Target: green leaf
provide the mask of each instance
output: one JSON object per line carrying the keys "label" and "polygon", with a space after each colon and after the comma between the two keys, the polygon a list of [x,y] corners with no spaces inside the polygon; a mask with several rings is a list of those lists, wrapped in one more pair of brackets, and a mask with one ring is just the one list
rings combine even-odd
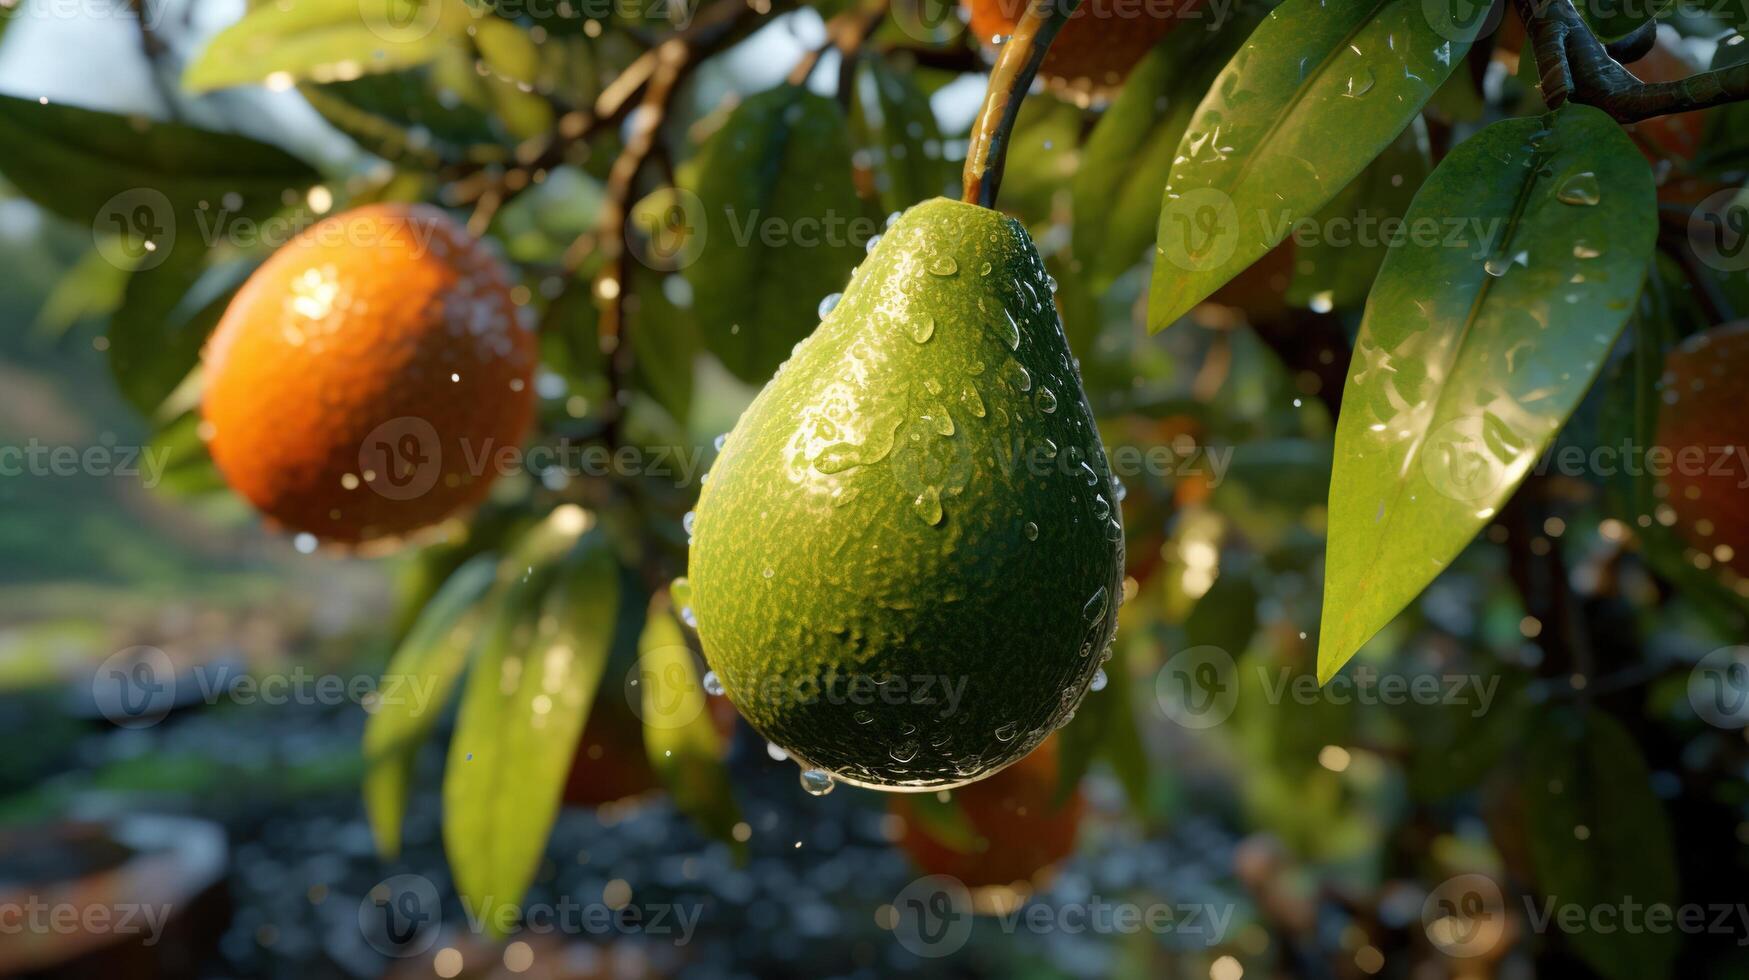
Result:
{"label": "green leaf", "polygon": [[1367,304],[1344,392],[1329,497],[1329,538],[1318,675],[1326,681],[1455,557],[1517,487],[1591,385],[1631,310],[1655,239],[1654,190],[1648,166],[1619,126],[1597,109],[1573,104],[1545,118],[1499,122],[1459,145],[1424,184],[1411,206],[1405,243],[1388,254]]}
{"label": "green leaf", "polygon": [[362,745],[367,769],[362,783],[366,807],[379,853],[391,859],[399,853],[406,800],[416,753],[439,719],[466,662],[475,634],[477,605],[497,579],[496,559],[480,554],[456,569],[428,602],[388,664],[378,690],[382,693],[367,723]]}
{"label": "green leaf", "polygon": [[822,297],[843,290],[863,248],[855,233],[866,221],[852,183],[848,130],[836,102],[789,85],[753,96],[738,106],[703,151],[694,192],[702,202],[707,230],[701,254],[686,272],[694,288],[694,303],[705,344],[738,378],[762,384],[819,321],[817,310]]}
{"label": "green leaf", "polygon": [[1390,247],[1391,236],[1408,211],[1412,198],[1432,169],[1425,126],[1418,119],[1312,220],[1308,234],[1295,234],[1295,276],[1287,300],[1295,306],[1344,309],[1362,304]]}
{"label": "green leaf", "polygon": [[[319,177],[309,165],[278,148],[238,135],[0,95],[0,144],[8,148],[0,157],[0,171],[20,192],[53,213],[98,232],[141,236],[168,250],[170,239],[200,240],[217,223],[221,208],[227,218],[262,218],[280,208],[285,192],[301,193]],[[134,248],[131,256],[144,259],[143,249]],[[205,201],[207,213],[196,218]]]}
{"label": "green leaf", "polygon": [[582,515],[570,507],[534,531],[533,556],[506,563],[513,578],[497,597],[491,626],[465,688],[444,780],[444,840],[459,890],[473,902],[491,932],[501,936],[516,924],[521,899],[537,872],[579,740],[611,649],[620,583],[617,563],[603,536],[574,537],[585,522],[564,515]]}
{"label": "green leaf", "polygon": [[653,599],[639,647],[638,682],[645,747],[651,766],[673,798],[675,805],[709,835],[728,844],[738,857],[745,854],[745,845],[733,837],[733,829],[741,819],[722,759],[724,752],[723,739],[712,723],[705,690],[692,653],[663,595]]}
{"label": "green leaf", "polygon": [[262,4],[251,9],[243,18],[214,37],[183,73],[183,85],[191,93],[261,83],[278,74],[294,80],[335,81],[422,64],[432,59],[445,45],[457,39],[473,18],[463,0],[301,0],[294,4]]}
{"label": "green leaf", "polygon": [[[1565,711],[1547,715],[1528,740],[1522,787],[1530,859],[1541,901],[1534,911],[1538,916],[1571,904],[1587,910],[1622,907],[1630,902],[1642,908],[1677,903],[1678,885],[1671,825],[1651,787],[1651,774],[1633,737],[1618,722],[1595,710],[1580,714]],[[1642,929],[1564,929],[1555,918],[1546,929],[1557,934],[1594,969],[1613,980],[1635,980],[1669,976],[1679,940],[1676,934]]]}
{"label": "green leaf", "polygon": [[155,416],[197,363],[202,345],[255,263],[243,260],[205,268],[206,248],[192,236],[179,237],[165,261],[130,275],[121,303],[111,317],[106,332],[111,370],[120,391],[142,413]]}
{"label": "green leaf", "polygon": [[897,213],[919,202],[947,193],[953,179],[953,169],[943,156],[943,138],[928,98],[908,75],[898,72],[884,58],[864,57],[858,70],[851,122],[857,145],[868,149],[873,159],[875,189],[883,210]]}
{"label": "green leaf", "polygon": [[1425,5],[1417,0],[1288,0],[1273,10],[1215,81],[1180,142],[1159,217],[1158,249],[1149,304],[1149,327],[1156,331],[1171,323],[1285,238],[1293,221],[1314,214],[1340,191],[1405,128],[1463,58],[1488,8],[1476,4],[1472,24],[1428,15],[1441,4]]}
{"label": "green leaf", "polygon": [[[699,339],[691,310],[678,307],[668,298],[671,284],[667,275],[643,269],[633,269],[630,274],[638,301],[635,328],[629,332],[634,349],[633,380],[638,388],[648,393],[684,428],[691,412],[694,364],[699,350]],[[685,287],[684,280],[675,280],[673,284]]]}
{"label": "green leaf", "polygon": [[1133,71],[1118,96],[1089,134],[1071,183],[1073,207],[1073,250],[1095,289],[1100,289],[1145,258],[1156,234],[1158,209],[1181,138],[1204,95],[1237,46],[1255,26],[1255,18],[1238,11],[1239,20],[1224,25],[1217,36],[1203,30],[1175,30]]}

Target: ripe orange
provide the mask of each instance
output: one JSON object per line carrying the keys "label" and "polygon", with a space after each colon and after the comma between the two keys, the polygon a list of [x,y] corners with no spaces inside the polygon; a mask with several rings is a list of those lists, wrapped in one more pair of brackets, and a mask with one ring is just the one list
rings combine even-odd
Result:
{"label": "ripe orange", "polygon": [[229,484],[275,524],[334,542],[351,543],[396,536],[427,526],[483,498],[494,476],[493,454],[519,447],[531,420],[537,337],[519,319],[506,269],[491,253],[439,210],[425,205],[372,205],[323,219],[274,253],[241,287],[206,346],[203,411],[210,452]]}
{"label": "ripe orange", "polygon": [[[1120,84],[1130,71],[1164,37],[1187,19],[1204,0],[1151,0],[1138,4],[1120,0],[1085,0],[1072,14],[1052,43],[1041,66],[1039,74],[1055,84],[1084,88],[1106,88]],[[1011,36],[1028,4],[1028,0],[968,0],[968,16],[973,34],[984,44],[991,44],[994,38]]]}
{"label": "ripe orange", "polygon": [[1687,339],[1667,356],[1662,384],[1663,402],[1656,434],[1656,445],[1671,454],[1665,501],[1677,516],[1676,527],[1686,542],[1742,575],[1749,576],[1749,463],[1749,422],[1743,412],[1741,380],[1749,373],[1749,320],[1712,328]]}
{"label": "ripe orange", "polygon": [[1072,853],[1086,803],[1079,788],[1059,806],[1054,805],[1059,777],[1059,745],[1054,734],[1026,757],[985,779],[954,790],[952,794],[974,839],[969,844],[947,841],[931,832],[911,794],[891,795],[889,811],[903,819],[904,829],[899,843],[923,873],[952,875],[970,888],[1011,888],[1024,893],[1035,883],[1043,883],[1056,863]]}

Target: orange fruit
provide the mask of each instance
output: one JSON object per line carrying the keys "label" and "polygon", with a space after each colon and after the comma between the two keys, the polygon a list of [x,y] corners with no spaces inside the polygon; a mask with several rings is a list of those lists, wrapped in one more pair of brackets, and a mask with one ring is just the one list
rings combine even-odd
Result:
{"label": "orange fruit", "polygon": [[[1705,136],[1708,119],[1708,110],[1696,110],[1677,114],[1653,117],[1624,127],[1652,163],[1668,160],[1678,167],[1691,163],[1698,154]],[[1627,70],[1644,82],[1664,82],[1684,79],[1702,70],[1702,66],[1695,64],[1677,47],[1660,39],[1643,58],[1627,66]]]}
{"label": "orange fruit", "polygon": [[[1080,88],[1104,89],[1118,85],[1161,39],[1186,20],[1204,0],[1151,0],[1139,4],[1123,0],[1084,0],[1055,37],[1040,68],[1040,74],[1054,84]],[[1028,5],[1028,0],[968,0],[968,16],[973,34],[987,46],[997,37],[1010,37]]]}
{"label": "orange fruit", "polygon": [[894,794],[889,801],[890,812],[902,818],[904,828],[899,844],[923,873],[950,875],[973,889],[1009,889],[1025,893],[1034,884],[1043,884],[1056,864],[1073,852],[1076,835],[1086,804],[1079,787],[1060,806],[1055,804],[1060,766],[1058,738],[1053,734],[1026,757],[985,779],[951,791],[971,837],[970,841],[950,841],[932,831],[911,794]]}
{"label": "orange fruit", "polygon": [[1749,451],[1749,422],[1743,412],[1742,380],[1749,372],[1749,321],[1739,321],[1692,335],[1667,356],[1661,385],[1663,402],[1655,437],[1656,445],[1669,453],[1668,474],[1660,479],[1668,491],[1663,498],[1676,514],[1676,530],[1692,546],[1744,576],[1749,576]]}
{"label": "orange fruit", "polygon": [[506,268],[479,242],[435,207],[385,203],[325,218],[282,247],[251,275],[230,303],[203,354],[206,387],[202,407],[209,450],[226,481],[277,526],[346,544],[407,534],[482,500],[494,476],[494,455],[520,447],[531,420],[537,337],[519,318]]}

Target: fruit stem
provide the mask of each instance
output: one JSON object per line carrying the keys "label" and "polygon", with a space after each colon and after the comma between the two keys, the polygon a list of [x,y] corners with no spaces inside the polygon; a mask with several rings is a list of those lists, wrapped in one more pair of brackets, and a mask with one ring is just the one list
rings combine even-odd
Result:
{"label": "fruit stem", "polygon": [[992,71],[986,97],[972,128],[963,177],[963,202],[992,208],[1000,184],[1011,132],[1023,99],[1057,33],[1079,5],[1080,0],[1029,0],[1027,10],[1004,43]]}

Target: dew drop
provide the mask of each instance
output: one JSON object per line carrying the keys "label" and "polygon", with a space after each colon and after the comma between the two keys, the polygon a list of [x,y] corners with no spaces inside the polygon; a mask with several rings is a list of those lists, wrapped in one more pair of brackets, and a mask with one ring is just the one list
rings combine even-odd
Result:
{"label": "dew drop", "polygon": [[927,343],[934,335],[936,324],[933,316],[926,315],[922,318],[912,323],[910,331],[912,339],[919,344]]}
{"label": "dew drop", "polygon": [[991,262],[985,261],[980,266],[979,272],[980,276],[989,276],[991,273],[993,268]]}
{"label": "dew drop", "polygon": [[718,675],[713,671],[707,671],[702,678],[703,687],[707,694],[714,696],[722,696],[726,691]]}
{"label": "dew drop", "polygon": [[1018,733],[1019,727],[1017,722],[1010,722],[997,729],[994,734],[997,739],[1002,742],[1012,741]]}
{"label": "dew drop", "polygon": [[1109,599],[1108,591],[1104,586],[1100,586],[1083,607],[1084,619],[1090,623],[1097,622],[1103,618],[1107,610]]}
{"label": "dew drop", "polygon": [[890,756],[896,761],[901,763],[908,762],[915,758],[919,750],[919,743],[914,740],[907,740],[892,747],[889,752]]}
{"label": "dew drop", "polygon": [[1032,382],[1030,374],[1018,361],[1010,359],[1003,368],[1002,375],[1004,382],[1017,391],[1024,392],[1031,390]]}
{"label": "dew drop", "polygon": [[1054,295],[1058,291],[1059,285],[1058,281],[1053,276],[1047,275],[1046,280],[1047,287],[1050,293]]}
{"label": "dew drop", "polygon": [[1057,407],[1057,401],[1056,397],[1049,387],[1041,385],[1035,397],[1037,405],[1041,412],[1048,414],[1054,413]]}
{"label": "dew drop", "polygon": [[1511,258],[1503,255],[1495,255],[1488,258],[1484,264],[1484,269],[1489,275],[1497,278],[1504,276],[1511,266]]}
{"label": "dew drop", "polygon": [[1090,685],[1090,690],[1094,692],[1102,691],[1106,687],[1108,682],[1108,678],[1105,671],[1101,668],[1096,671],[1094,676]]}
{"label": "dew drop", "polygon": [[726,444],[727,434],[720,434],[713,441],[713,446],[716,451],[721,452]]}
{"label": "dew drop", "polygon": [[818,317],[823,320],[831,313],[841,299],[842,294],[836,292],[827,295],[821,300],[817,309]]}
{"label": "dew drop", "polygon": [[1024,524],[1023,531],[1029,541],[1036,541],[1039,533],[1039,529],[1036,523],[1028,521]]}
{"label": "dew drop", "polygon": [[1573,248],[1573,253],[1574,257],[1582,259],[1591,259],[1600,257],[1603,252],[1599,249],[1591,246],[1584,241],[1576,242]]}
{"label": "dew drop", "polygon": [[689,543],[695,533],[696,513],[689,510],[683,515],[682,524],[683,529],[689,541]]}
{"label": "dew drop", "polygon": [[931,274],[940,277],[950,277],[956,275],[958,270],[957,260],[953,256],[946,254],[938,254],[929,261],[927,268]]}
{"label": "dew drop", "polygon": [[865,251],[869,254],[873,253],[881,240],[882,236],[878,233],[869,238],[865,244]]}
{"label": "dew drop", "polygon": [[766,748],[767,754],[773,761],[782,762],[788,760],[788,752],[772,742],[766,742]]}
{"label": "dew drop", "polygon": [[1109,516],[1111,511],[1110,505],[1103,495],[1095,494],[1092,499],[1091,504],[1093,512],[1096,518],[1103,520]]}
{"label": "dew drop", "polygon": [[1598,204],[1601,198],[1599,182],[1594,173],[1587,171],[1575,174],[1567,178],[1558,189],[1556,196],[1561,203],[1578,206],[1589,206]]}
{"label": "dew drop", "polygon": [[831,774],[819,769],[806,769],[801,772],[799,779],[800,785],[809,795],[817,797],[827,795],[835,788],[836,784]]}
{"label": "dew drop", "polygon": [[986,409],[976,387],[968,381],[963,384],[960,398],[961,402],[974,418],[983,418],[986,414]]}
{"label": "dew drop", "polygon": [[691,606],[682,606],[679,610],[679,618],[690,628],[697,629],[698,623],[696,614]]}
{"label": "dew drop", "polygon": [[1362,67],[1360,71],[1348,78],[1345,87],[1344,96],[1351,98],[1358,98],[1364,95],[1374,87],[1375,81],[1374,73],[1370,67]]}
{"label": "dew drop", "polygon": [[872,722],[873,716],[870,711],[865,709],[856,711],[853,717],[854,721],[860,725],[866,725]]}
{"label": "dew drop", "polygon": [[929,487],[916,496],[912,504],[914,513],[928,525],[933,526],[940,524],[943,518],[943,510],[940,499],[939,489],[935,487]]}

